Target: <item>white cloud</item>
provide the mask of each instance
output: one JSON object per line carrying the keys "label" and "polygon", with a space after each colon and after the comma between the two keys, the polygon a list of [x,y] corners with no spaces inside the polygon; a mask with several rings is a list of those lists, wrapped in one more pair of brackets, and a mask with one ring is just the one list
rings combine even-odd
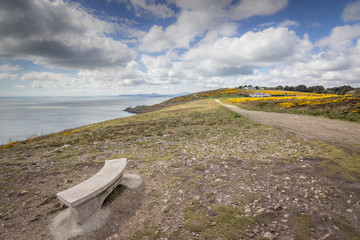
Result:
{"label": "white cloud", "polygon": [[20,80],[23,81],[31,82],[31,86],[34,88],[69,88],[78,87],[85,83],[85,82],[78,78],[73,77],[67,74],[48,72],[30,72],[23,74],[20,78]]}
{"label": "white cloud", "polygon": [[17,85],[13,85],[12,88],[17,89],[25,89],[26,87],[24,85],[18,84]]}
{"label": "white cloud", "polygon": [[142,85],[146,83],[144,75],[139,69],[138,64],[134,61],[128,63],[126,67],[121,67],[108,69],[80,70],[77,74],[73,75],[64,73],[42,72],[31,72],[23,74],[20,78],[21,81],[30,82],[31,88],[62,89],[76,89],[83,92],[85,90],[90,92],[95,91],[110,94],[118,94],[122,88],[132,86]]}
{"label": "white cloud", "polygon": [[287,4],[289,0],[242,0],[236,7],[232,8],[231,8],[230,12],[233,19],[235,19],[239,20],[249,18],[253,16],[260,15],[260,16],[273,14],[279,11],[284,8]]}
{"label": "white cloud", "polygon": [[271,86],[282,85],[293,85],[304,84],[308,86],[319,85],[323,85],[327,87],[337,86],[346,84],[355,87],[360,87],[359,77],[360,69],[360,41],[358,41],[357,45],[349,48],[344,52],[330,51],[323,52],[306,57],[303,62],[296,62],[292,64],[288,64],[284,63],[279,65],[275,65],[272,69],[265,73],[256,69],[252,75],[239,77],[239,85],[246,84],[254,84]]}
{"label": "white cloud", "polygon": [[0,80],[8,80],[13,81],[17,79],[18,78],[18,74],[17,73],[13,73],[19,70],[21,70],[21,67],[16,65],[3,64],[5,65],[0,65]]}
{"label": "white cloud", "polygon": [[89,70],[82,70],[77,74],[79,78],[88,81],[89,87],[94,88],[108,89],[110,90],[119,89],[123,87],[141,85],[146,83],[144,79],[144,75],[139,69],[139,65],[134,61],[130,61],[126,67],[121,67],[109,69]]}
{"label": "white cloud", "polygon": [[[153,26],[149,32],[140,41],[140,45],[139,49],[151,52],[159,52],[177,48],[183,48],[188,49],[192,42],[196,41],[197,37],[202,37],[207,31],[212,32],[222,26],[231,26],[230,31],[225,31],[224,35],[228,36],[230,32],[234,35],[236,27],[232,21],[245,19],[258,15],[267,15],[276,13],[285,7],[288,1],[286,0],[244,0],[233,7],[231,0],[220,1],[216,0],[199,0],[195,1],[191,0],[174,0],[177,6],[181,8],[181,12],[175,23],[164,29],[159,26]],[[218,33],[219,37],[222,35]]]}
{"label": "white cloud", "polygon": [[16,80],[18,77],[18,75],[13,73],[5,72],[0,72],[0,80]]}
{"label": "white cloud", "polygon": [[5,65],[1,65],[0,67],[0,71],[5,72],[11,72],[21,70],[21,67],[16,65],[12,65],[6,64]]}
{"label": "white cloud", "polygon": [[291,20],[286,20],[277,25],[280,27],[288,27],[292,26],[297,27],[300,25],[298,22]]}
{"label": "white cloud", "polygon": [[360,21],[360,1],[355,1],[357,2],[354,2],[347,4],[342,14],[342,19],[346,22],[356,21]]}
{"label": "white cloud", "polygon": [[142,13],[146,13],[148,12],[155,16],[155,17],[162,18],[168,18],[174,16],[174,13],[172,9],[166,6],[166,4],[161,4],[149,3],[148,1],[144,0],[130,0],[131,3],[135,10],[137,16],[140,16],[144,14]]}
{"label": "white cloud", "polygon": [[[141,58],[141,62],[147,70],[145,76],[148,83],[157,84],[181,84],[184,86],[191,84],[196,85],[198,89],[205,88],[230,87],[237,84],[236,80],[241,74],[242,78],[253,78],[257,68],[285,65],[290,65],[298,61],[307,61],[313,46],[306,35],[302,38],[298,37],[295,32],[283,27],[271,28],[256,32],[250,31],[239,37],[216,37],[206,36],[197,45],[180,56],[170,51],[165,54],[156,57],[143,54]],[[270,81],[271,77],[264,77],[262,74],[261,79]]]}
{"label": "white cloud", "polygon": [[298,37],[294,31],[291,31],[286,28],[278,27],[280,28],[269,28],[259,32],[248,32],[238,38],[234,38],[224,37],[214,42],[211,42],[192,49],[184,55],[184,59],[188,61],[201,62],[205,64],[211,63],[214,66],[210,67],[222,66],[230,68],[235,67],[242,68],[248,66],[254,66],[259,67],[278,63],[286,61],[287,62],[301,59],[305,55],[312,49],[312,45],[306,36],[302,39]]}
{"label": "white cloud", "polygon": [[54,1],[42,0],[26,1],[22,0],[0,1],[0,56],[9,59],[25,59],[48,66],[55,67],[80,69],[83,68],[98,68],[111,66],[126,65],[132,58],[132,54],[126,45],[105,35],[115,32],[119,26],[113,23],[97,19],[86,11],[78,3],[65,2],[61,0]]}
{"label": "white cloud", "polygon": [[354,45],[354,40],[360,37],[360,24],[356,24],[354,25],[349,25],[339,26],[332,29],[330,36],[324,38],[319,40],[314,44],[317,46],[323,48],[328,46],[332,49],[338,51],[344,51],[345,49]]}

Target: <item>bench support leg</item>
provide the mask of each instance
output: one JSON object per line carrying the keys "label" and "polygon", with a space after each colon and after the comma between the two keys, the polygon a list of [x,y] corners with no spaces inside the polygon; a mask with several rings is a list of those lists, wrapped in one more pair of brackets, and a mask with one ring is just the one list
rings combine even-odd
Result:
{"label": "bench support leg", "polygon": [[116,187],[121,183],[122,177],[118,179],[116,183],[110,186],[100,195],[96,198],[86,203],[82,204],[77,208],[70,207],[71,215],[75,221],[79,224],[81,224],[88,218],[101,208],[105,200]]}

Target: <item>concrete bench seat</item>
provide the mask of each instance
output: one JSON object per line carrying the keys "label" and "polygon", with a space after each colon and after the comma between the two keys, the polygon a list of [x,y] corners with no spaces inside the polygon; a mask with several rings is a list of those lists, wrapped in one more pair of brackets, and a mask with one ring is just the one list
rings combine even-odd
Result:
{"label": "concrete bench seat", "polygon": [[106,160],[103,168],[96,174],[85,181],[64,191],[60,192],[56,194],[57,198],[70,208],[72,217],[74,218],[76,222],[81,223],[101,208],[102,205],[107,196],[121,183],[122,177],[127,163],[125,158],[121,158],[123,159]]}

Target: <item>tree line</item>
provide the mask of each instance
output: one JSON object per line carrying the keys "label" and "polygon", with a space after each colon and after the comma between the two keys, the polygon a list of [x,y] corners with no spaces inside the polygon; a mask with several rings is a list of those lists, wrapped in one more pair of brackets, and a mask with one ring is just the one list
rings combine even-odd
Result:
{"label": "tree line", "polygon": [[352,90],[354,90],[354,88],[348,85],[338,86],[340,87],[326,88],[326,90],[323,86],[319,85],[307,87],[306,85],[300,84],[302,85],[292,86],[286,86],[284,87],[280,85],[275,87],[261,87],[261,88],[257,86],[253,87],[252,85],[246,85],[237,87],[241,89],[253,88],[259,90],[259,89],[270,90],[277,90],[292,91],[303,92],[320,93],[318,94],[324,93],[333,94],[344,95],[348,92]]}

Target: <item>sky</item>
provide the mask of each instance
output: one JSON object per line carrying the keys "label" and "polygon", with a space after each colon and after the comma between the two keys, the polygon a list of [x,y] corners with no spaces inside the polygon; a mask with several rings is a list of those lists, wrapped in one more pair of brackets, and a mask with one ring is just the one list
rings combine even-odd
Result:
{"label": "sky", "polygon": [[320,85],[327,87],[346,85],[360,88],[360,0],[92,0],[13,0],[0,2],[0,96],[88,96],[155,93],[162,94],[174,94],[248,85],[259,86],[295,86],[301,84],[309,86]]}

